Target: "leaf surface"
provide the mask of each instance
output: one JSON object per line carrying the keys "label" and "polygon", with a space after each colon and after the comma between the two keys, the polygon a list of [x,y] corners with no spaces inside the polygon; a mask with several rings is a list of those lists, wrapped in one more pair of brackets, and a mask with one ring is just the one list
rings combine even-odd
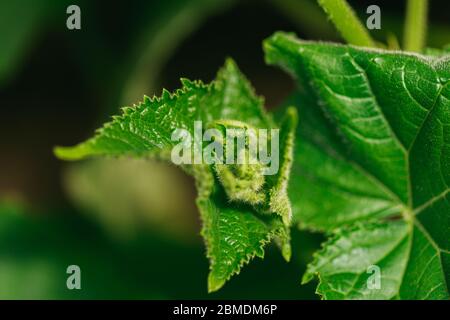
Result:
{"label": "leaf surface", "polygon": [[[209,291],[216,291],[234,274],[239,273],[242,266],[255,256],[263,257],[263,247],[274,238],[281,249],[286,260],[290,258],[289,229],[291,210],[287,194],[287,184],[293,151],[293,141],[297,118],[296,109],[289,109],[281,126],[280,143],[282,152],[279,157],[280,173],[270,178],[246,165],[235,164],[233,170],[225,169],[220,170],[218,166],[202,164],[182,165],[184,170],[195,177],[198,191],[197,203],[203,222],[202,234],[206,242],[211,271],[208,280]],[[112,121],[99,129],[94,137],[73,147],[56,147],[55,154],[62,159],[75,160],[96,156],[116,156],[154,157],[170,160],[170,150],[180,142],[172,140],[172,133],[177,129],[183,129],[195,138],[195,121],[202,121],[203,130],[214,126],[218,123],[242,123],[246,126],[258,129],[271,129],[277,127],[273,119],[263,110],[263,100],[256,96],[250,84],[240,72],[233,61],[228,60],[213,82],[206,84],[199,81],[182,80],[183,87],[172,94],[164,90],[162,96],[152,98],[144,97],[144,101],[132,107],[124,107],[122,115],[114,117]],[[256,194],[262,194],[261,201],[253,201]]]}
{"label": "leaf surface", "polygon": [[[322,279],[317,291],[325,298],[414,298],[448,299],[450,228],[450,56],[435,58],[410,53],[376,50],[334,44],[300,41],[290,34],[278,33],[265,41],[266,61],[279,65],[295,76],[301,86],[297,98],[302,125],[297,132],[300,142],[295,152],[296,165],[290,188],[294,201],[293,206],[296,220],[304,227],[319,230],[331,231],[340,228],[352,230],[339,233],[333,241],[327,243],[311,265],[303,280],[310,280],[315,273]],[[382,275],[381,289],[368,291],[364,274],[371,264],[379,264]],[[380,225],[372,226],[373,220],[382,221]]]}

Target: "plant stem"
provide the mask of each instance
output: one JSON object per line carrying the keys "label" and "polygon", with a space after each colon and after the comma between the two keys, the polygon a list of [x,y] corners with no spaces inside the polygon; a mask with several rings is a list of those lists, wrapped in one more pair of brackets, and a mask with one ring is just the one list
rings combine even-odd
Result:
{"label": "plant stem", "polygon": [[360,21],[351,7],[345,0],[318,0],[319,3],[342,36],[349,44],[358,45],[358,46],[375,47],[375,43],[365,27]]}
{"label": "plant stem", "polygon": [[404,31],[404,50],[409,51],[414,51],[418,52],[422,51],[424,47],[427,24],[428,4],[428,0],[408,0],[407,7],[406,17]]}

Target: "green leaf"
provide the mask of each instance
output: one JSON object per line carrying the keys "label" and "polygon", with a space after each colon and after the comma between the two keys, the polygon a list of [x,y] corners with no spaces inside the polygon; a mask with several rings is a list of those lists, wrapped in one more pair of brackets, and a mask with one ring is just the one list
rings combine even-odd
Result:
{"label": "green leaf", "polygon": [[[450,243],[448,236],[450,223],[450,57],[435,58],[409,53],[366,49],[350,46],[302,41],[289,34],[277,33],[265,42],[266,58],[269,63],[282,66],[297,78],[300,86],[298,100],[299,112],[304,124],[298,130],[299,143],[295,153],[295,166],[290,190],[294,197],[294,217],[302,227],[328,231],[341,227],[364,224],[374,220],[383,222],[380,228],[363,225],[355,230],[340,233],[336,241],[326,245],[307,273],[305,280],[311,279],[312,274],[317,273],[321,281],[318,291],[326,298],[448,298],[449,261]],[[380,263],[381,271],[387,278],[381,289],[368,292],[363,288],[362,271],[374,263]],[[390,248],[397,248],[401,232],[409,244],[401,247],[402,255],[388,262],[380,259],[382,252],[388,253]],[[343,267],[331,273],[334,261],[338,261]],[[391,266],[396,268],[394,285],[390,275]],[[362,259],[348,252],[358,252],[370,258]],[[361,236],[362,232],[367,233],[367,239]],[[402,223],[392,221],[400,219]]]}
{"label": "green leaf", "polygon": [[287,192],[293,159],[295,132],[297,126],[298,118],[296,109],[292,107],[287,109],[284,119],[282,120],[281,133],[281,142],[280,149],[281,159],[280,168],[277,174],[269,177],[273,185],[269,192],[269,211],[278,213],[282,217],[285,224],[289,224],[292,218],[292,213],[291,204]]}
{"label": "green leaf", "polygon": [[279,217],[275,216],[258,215],[250,208],[230,206],[223,192],[219,190],[215,190],[212,195],[206,197],[199,196],[197,203],[204,223],[202,233],[207,243],[207,254],[210,260],[210,273],[208,279],[208,291],[211,292],[219,290],[231,276],[240,272],[242,266],[250,261],[254,257],[264,258],[264,252],[263,247],[273,239],[275,238],[282,242],[282,250],[288,245],[289,237],[288,230]]}
{"label": "green leaf", "polygon": [[[240,201],[254,205],[262,205],[266,200],[266,196],[263,191],[266,178],[260,173],[267,167],[260,162],[252,164],[248,163],[240,164],[236,163],[232,164],[220,163],[214,165],[215,171],[228,196],[231,201]],[[233,129],[240,130],[255,130],[255,129],[239,121],[228,120],[226,121],[215,121],[215,127],[225,136],[227,130]],[[250,156],[249,143],[250,138],[246,136],[245,131],[237,131],[237,136],[245,141],[245,145],[241,152],[240,156],[248,160]],[[228,143],[225,139],[222,146],[224,155],[226,155],[228,148]],[[235,150],[234,142],[230,149]],[[258,137],[256,130],[253,135]]]}
{"label": "green leaf", "polygon": [[199,120],[208,123],[221,119],[238,119],[256,127],[265,128],[269,127],[272,123],[269,117],[263,111],[261,98],[256,97],[249,83],[243,78],[233,61],[228,60],[225,67],[219,71],[216,81],[208,85],[198,81],[182,80],[183,87],[172,94],[164,89],[161,97],[144,97],[143,101],[132,107],[123,107],[123,115],[113,117],[113,121],[106,124],[100,129],[94,137],[74,147],[55,147],[55,153],[59,158],[67,160],[78,160],[89,157],[104,155],[149,155],[172,147],[178,143],[171,140],[171,134],[175,129],[183,128],[192,133],[194,129],[194,121]]}
{"label": "green leaf", "polygon": [[[358,225],[348,229],[340,230],[325,244],[323,249],[315,255],[315,260],[309,265],[302,281],[308,282],[317,274],[321,280],[316,292],[327,299],[446,299],[448,295],[438,250],[432,246],[423,231],[403,221],[395,221],[387,223],[371,223]],[[379,288],[370,287],[370,282],[376,275],[373,270],[374,265],[380,269]]]}
{"label": "green leaf", "polygon": [[[239,165],[219,164],[215,166],[216,172],[230,200],[235,200],[257,205],[260,212],[276,213],[280,215],[286,225],[289,225],[292,218],[292,214],[291,205],[288,197],[287,190],[288,184],[293,158],[295,131],[298,122],[296,109],[291,107],[286,110],[284,117],[281,121],[281,133],[279,151],[281,163],[275,157],[276,165],[272,164],[278,169],[276,174],[264,176],[260,174],[261,170],[268,167],[260,163]],[[223,125],[228,128],[242,125],[235,122],[231,123],[229,122]],[[244,127],[249,128],[245,124]]]}
{"label": "green leaf", "polygon": [[[209,291],[216,291],[234,274],[238,274],[242,266],[255,256],[263,257],[263,246],[273,239],[279,245],[286,260],[290,259],[289,229],[291,210],[287,194],[287,185],[293,150],[293,142],[297,116],[295,109],[289,109],[283,122],[280,135],[280,169],[277,175],[265,176],[261,171],[262,163],[257,163],[255,168],[251,165],[208,165],[204,164],[182,165],[184,170],[196,178],[198,193],[197,203],[203,222],[202,234],[206,241],[211,270],[208,283]],[[121,116],[114,117],[113,121],[100,128],[94,137],[74,147],[57,147],[54,152],[60,159],[75,160],[96,156],[115,156],[154,157],[169,160],[170,149],[179,143],[172,141],[171,136],[175,129],[185,129],[195,137],[195,121],[202,121],[205,129],[221,125],[225,128],[237,124],[250,128],[265,129],[276,129],[276,124],[263,108],[263,100],[255,95],[251,86],[238,69],[233,61],[228,60],[217,76],[216,80],[209,84],[196,81],[182,80],[183,88],[172,94],[165,90],[160,98],[152,98],[144,97],[144,101],[133,107],[125,107]]]}

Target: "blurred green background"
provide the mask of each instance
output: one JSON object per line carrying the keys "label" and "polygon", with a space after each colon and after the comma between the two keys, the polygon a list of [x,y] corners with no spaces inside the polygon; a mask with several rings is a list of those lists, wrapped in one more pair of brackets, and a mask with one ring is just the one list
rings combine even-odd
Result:
{"label": "blurred green background", "polygon": [[[293,260],[286,264],[274,247],[268,247],[265,260],[256,259],[217,293],[207,295],[206,288],[208,265],[200,232],[200,220],[194,204],[195,192],[192,179],[168,164],[130,159],[103,159],[72,163],[59,162],[51,153],[54,145],[72,145],[92,135],[94,129],[125,105],[132,105],[146,95],[159,94],[162,88],[177,89],[180,77],[210,81],[227,56],[233,57],[255,87],[258,94],[265,96],[267,107],[273,110],[295,87],[287,75],[264,64],[261,41],[277,30],[294,31],[302,38],[341,41],[314,0],[202,0],[126,1],[111,3],[96,1],[0,0],[0,294],[0,299],[81,299],[121,298],[126,299],[262,298],[283,299],[316,299],[314,285],[300,286],[301,275],[323,238],[320,234],[293,231]],[[367,5],[379,4],[382,14],[382,29],[373,33],[378,40],[385,41],[390,32],[401,39],[405,1],[350,1],[364,21]],[[434,0],[431,4],[429,46],[438,48],[450,42],[449,2]],[[81,9],[82,30],[67,30],[66,7],[76,3]],[[82,290],[66,289],[66,267],[73,264],[80,265]]]}

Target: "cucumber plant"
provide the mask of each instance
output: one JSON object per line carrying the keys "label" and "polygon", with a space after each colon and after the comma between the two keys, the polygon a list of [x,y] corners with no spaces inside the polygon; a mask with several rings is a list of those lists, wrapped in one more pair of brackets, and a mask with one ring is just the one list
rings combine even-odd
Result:
{"label": "cucumber plant", "polygon": [[[449,299],[450,262],[450,55],[448,50],[424,48],[427,0],[408,0],[403,52],[373,40],[345,0],[318,0],[348,45],[300,40],[294,34],[277,32],[263,43],[267,64],[280,66],[296,79],[298,87],[286,104],[272,113],[265,112],[263,99],[256,95],[249,82],[239,70],[235,62],[229,59],[211,83],[181,79],[182,88],[172,93],[164,90],[160,97],[146,97],[137,105],[123,108],[123,112],[96,132],[94,137],[73,147],[57,147],[54,152],[60,159],[75,160],[97,156],[124,156],[154,158],[169,161],[171,149],[175,146],[170,136],[175,129],[182,128],[192,134],[194,121],[202,121],[209,126],[229,126],[235,123],[249,127],[280,130],[279,170],[275,175],[265,176],[254,166],[239,165],[181,164],[180,167],[195,178],[198,194],[196,202],[202,219],[202,231],[210,264],[208,287],[209,292],[218,290],[251,259],[264,256],[264,246],[272,241],[279,246],[283,257],[289,262],[291,251],[289,229],[295,227],[326,233],[329,238],[315,254],[303,277],[303,284],[318,277],[317,293],[324,299]],[[370,272],[375,266],[380,271],[378,287],[369,285]]]}

